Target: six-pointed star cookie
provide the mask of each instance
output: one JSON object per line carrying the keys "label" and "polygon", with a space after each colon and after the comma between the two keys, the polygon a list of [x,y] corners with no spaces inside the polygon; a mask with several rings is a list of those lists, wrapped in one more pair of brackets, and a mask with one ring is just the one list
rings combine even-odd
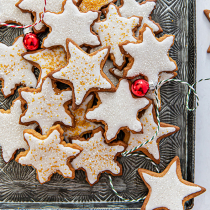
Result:
{"label": "six-pointed star cookie", "polygon": [[185,202],[205,192],[205,188],[202,187],[190,182],[183,180],[181,172],[180,161],[178,157],[175,157],[168,166],[162,173],[156,173],[143,169],[137,169],[140,175],[146,185],[149,189],[149,192],[141,208],[143,210],[163,209],[166,210],[170,209],[171,210],[180,210],[185,209],[184,206]]}
{"label": "six-pointed star cookie", "polygon": [[9,162],[13,157],[16,150],[21,149],[19,148],[28,149],[28,144],[24,141],[23,132],[26,129],[35,129],[37,125],[35,124],[29,125],[31,126],[20,125],[19,122],[20,115],[22,114],[21,102],[18,98],[17,100],[13,101],[13,104],[10,110],[4,111],[5,110],[0,110],[0,117],[1,121],[0,126],[1,133],[0,138],[0,146],[2,147],[3,155],[2,155],[5,162]]}
{"label": "six-pointed star cookie", "polygon": [[[130,136],[128,142],[128,146],[125,151],[129,151],[140,145],[148,140],[152,138],[157,130],[157,124],[158,124],[156,116],[155,109],[153,108],[153,104],[151,104],[147,110],[145,112],[140,119],[140,121],[143,125],[143,133],[141,134],[134,134],[130,131]],[[163,123],[160,123],[160,128],[158,132],[158,135],[149,143],[148,143],[137,150],[133,151],[135,152],[138,151],[142,151],[150,158],[155,162],[159,164],[160,160],[159,143],[161,139],[178,131],[179,129],[178,127]]]}
{"label": "six-pointed star cookie", "polygon": [[111,46],[111,51],[110,49],[111,57],[111,58],[115,66],[117,66],[121,70],[126,61],[124,55],[123,56],[120,50],[119,45],[119,44],[125,41],[136,41],[136,39],[134,36],[134,31],[137,27],[141,18],[133,17],[128,19],[124,17],[123,17],[119,14],[118,9],[114,4],[110,4],[110,5],[107,10],[106,15],[106,19],[103,21],[96,22],[93,26],[93,30],[98,34],[102,43],[102,46]]}
{"label": "six-pointed star cookie", "polygon": [[67,62],[68,62],[67,66],[61,69],[54,73],[51,73],[52,78],[56,79],[71,86],[73,91],[73,102],[72,107],[74,110],[80,106],[81,104],[89,94],[90,92],[95,91],[104,91],[105,88],[107,92],[115,90],[115,87],[108,78],[103,72],[102,69],[106,61],[109,54],[109,48],[104,48],[91,54],[88,54],[85,52],[69,39],[67,39],[67,49],[68,47],[67,56]]}
{"label": "six-pointed star cookie", "polygon": [[83,150],[78,157],[75,158],[72,162],[72,166],[76,169],[81,169],[86,171],[87,181],[91,186],[95,184],[95,183],[99,181],[100,174],[103,172],[107,172],[110,173],[115,176],[120,176],[122,173],[122,167],[116,160],[117,156],[121,154],[120,153],[124,151],[125,147],[124,143],[120,141],[110,144],[105,143],[105,140],[103,136],[103,130],[100,126],[98,129],[94,130],[92,135],[90,139],[88,140],[87,140],[83,138],[74,138],[76,139],[71,141],[79,146],[84,149]]}
{"label": "six-pointed star cookie", "polygon": [[168,52],[174,41],[174,35],[165,35],[159,39],[155,37],[151,29],[145,24],[140,32],[140,40],[135,43],[130,43],[128,42],[121,45],[121,51],[128,56],[130,62],[124,70],[124,76],[128,78],[133,78],[140,75],[145,76],[149,82],[153,82],[155,87],[157,84],[160,72],[169,72],[176,71],[177,67],[176,62],[169,57]]}
{"label": "six-pointed star cookie", "polygon": [[4,95],[4,97],[7,97],[13,94],[17,86],[21,84],[30,87],[36,87],[37,81],[32,71],[33,70],[33,66],[27,61],[22,58],[21,53],[23,53],[27,51],[24,46],[23,43],[23,36],[19,36],[15,41],[12,46],[9,46],[9,47],[4,44],[0,43],[0,79],[3,80],[3,85],[2,91]]}
{"label": "six-pointed star cookie", "polygon": [[[31,25],[32,23],[31,15],[27,13],[23,13],[20,9],[16,7],[16,3],[17,4],[19,0],[0,0],[0,22],[3,23],[16,23],[20,25]],[[1,24],[0,26],[1,28]]]}
{"label": "six-pointed star cookie", "polygon": [[[156,0],[147,0],[142,2],[141,4],[139,3],[135,0],[121,0],[121,1],[123,5],[120,7],[119,8],[120,13],[122,16],[123,17],[130,18],[128,17],[134,16],[143,17],[141,26],[142,25],[145,23],[150,27],[152,28],[155,33],[159,33],[163,31],[162,30],[159,24],[152,21],[151,16],[150,16],[152,12],[155,8],[156,4]],[[140,30],[137,30],[137,35],[139,31]]]}
{"label": "six-pointed star cookie", "polygon": [[[36,21],[36,23],[40,21],[41,14],[42,14],[44,10],[45,2],[44,0],[19,0],[18,4],[17,5],[20,9],[26,12],[30,12],[33,14],[34,18],[34,24]],[[57,13],[61,11],[63,4],[64,0],[47,0],[46,6],[46,10],[50,12],[54,12]],[[44,32],[45,30],[44,24],[41,21],[40,23],[34,26],[34,31],[37,33]]]}
{"label": "six-pointed star cookie", "polygon": [[48,26],[50,27],[50,32],[46,39],[45,37],[43,44],[43,47],[47,47],[56,46],[56,45],[63,46],[66,50],[66,39],[69,38],[74,41],[74,42],[80,46],[85,45],[91,46],[95,46],[100,45],[100,42],[97,36],[93,33],[91,29],[91,25],[98,19],[100,13],[96,12],[90,11],[86,13],[81,13],[71,0],[67,0],[62,13],[58,13],[58,14],[47,12],[44,17],[44,23]]}
{"label": "six-pointed star cookie", "polygon": [[37,174],[37,178],[41,184],[45,183],[45,182],[49,181],[52,175],[57,172],[62,175],[66,178],[74,179],[75,175],[75,171],[69,162],[71,158],[75,158],[79,154],[82,149],[78,145],[74,144],[66,144],[63,140],[63,131],[59,125],[55,126],[50,128],[49,132],[43,136],[33,130],[24,130],[24,137],[27,142],[29,146],[29,150],[22,152],[17,156],[16,161],[23,165],[28,165],[33,166],[36,170]]}
{"label": "six-pointed star cookie", "polygon": [[73,117],[68,109],[68,106],[72,98],[72,91],[62,91],[57,90],[52,86],[52,82],[50,78],[46,78],[41,87],[37,89],[31,89],[27,87],[19,89],[19,94],[22,98],[27,104],[27,108],[23,114],[21,115],[20,122],[24,124],[28,124],[36,122],[40,127],[42,131],[42,134],[47,134],[48,130],[57,122],[61,123],[67,126],[73,126],[74,122]]}
{"label": "six-pointed star cookie", "polygon": [[117,87],[117,91],[113,93],[108,93],[106,92],[102,93],[98,93],[98,98],[99,102],[97,106],[91,109],[87,112],[86,117],[89,120],[102,122],[105,126],[105,131],[106,129],[105,135],[107,142],[109,142],[115,139],[120,130],[124,128],[131,131],[140,133],[142,129],[142,125],[140,121],[137,117],[138,113],[143,109],[147,108],[150,103],[148,99],[144,97],[140,98],[136,98],[131,94],[130,87],[130,83],[127,79],[122,79]]}
{"label": "six-pointed star cookie", "polygon": [[44,76],[45,77],[51,72],[64,67],[67,63],[66,59],[66,55],[62,47],[56,47],[54,48],[44,49],[32,52],[30,52],[22,54],[23,57],[28,61],[32,63],[32,65],[36,66],[40,71],[37,87],[38,88],[40,87],[43,81]]}

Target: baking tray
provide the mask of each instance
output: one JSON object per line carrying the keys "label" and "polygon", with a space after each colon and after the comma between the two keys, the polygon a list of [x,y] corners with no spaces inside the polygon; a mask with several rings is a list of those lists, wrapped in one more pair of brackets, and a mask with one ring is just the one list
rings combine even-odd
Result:
{"label": "baking tray", "polygon": [[[85,180],[85,173],[82,171],[76,171],[76,175],[74,180],[66,179],[56,173],[50,181],[42,185],[35,179],[35,171],[32,167],[22,166],[13,160],[7,164],[0,158],[0,209],[23,208],[27,209],[32,208],[53,208],[57,209],[66,208],[109,209],[139,209],[143,202],[134,203],[122,202],[113,192],[110,186],[107,174],[102,174],[99,182],[91,187]],[[174,82],[170,82],[161,88],[162,102],[162,107],[160,117],[162,122],[169,123],[180,127],[180,131],[173,135],[164,139],[160,143],[160,147],[161,159],[158,167],[162,172],[174,156],[180,156],[183,178],[191,182],[194,182],[194,165],[195,133],[195,113],[187,112],[185,105],[186,99],[187,89],[184,85]],[[163,32],[159,36],[166,34],[172,34],[176,36],[174,44],[170,51],[170,55],[177,63],[179,69],[177,78],[188,82],[192,84],[196,79],[196,41],[195,0],[157,0],[157,6],[152,16],[155,21],[161,25]],[[137,172],[137,168],[144,168],[155,171],[153,164],[144,156],[126,157],[117,158],[123,167],[123,175],[120,177],[113,177],[113,185],[120,195],[129,199],[135,199],[146,195],[148,191]],[[15,29],[2,27],[0,30],[0,41],[8,46],[12,45],[15,38],[24,32],[20,29]],[[5,99],[0,93],[0,108],[9,109],[12,102],[19,94],[16,90],[15,95]],[[189,200],[186,204],[186,209],[192,208],[193,204],[193,200]],[[194,105],[194,99],[191,95],[190,102],[190,106]],[[43,38],[47,34],[41,34],[39,38]],[[34,72],[38,75],[38,69]]]}

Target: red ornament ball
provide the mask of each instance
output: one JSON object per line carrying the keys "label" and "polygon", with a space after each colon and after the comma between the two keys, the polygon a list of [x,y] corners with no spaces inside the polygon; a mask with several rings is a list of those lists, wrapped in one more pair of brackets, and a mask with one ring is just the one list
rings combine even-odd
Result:
{"label": "red ornament ball", "polygon": [[37,35],[33,33],[27,33],[24,37],[23,42],[26,49],[30,51],[37,50],[39,47],[40,43],[39,39]]}
{"label": "red ornament ball", "polygon": [[132,92],[135,96],[142,97],[146,95],[149,89],[149,84],[146,80],[142,79],[139,79],[137,80],[132,84],[131,89]]}

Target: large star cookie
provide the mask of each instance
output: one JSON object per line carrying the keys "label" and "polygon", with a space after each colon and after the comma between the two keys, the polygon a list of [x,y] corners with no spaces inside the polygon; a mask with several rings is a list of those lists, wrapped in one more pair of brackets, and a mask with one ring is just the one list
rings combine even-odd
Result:
{"label": "large star cookie", "polygon": [[130,82],[123,78],[118,85],[117,91],[113,93],[108,93],[106,92],[102,93],[98,93],[97,97],[99,101],[98,105],[91,109],[87,112],[86,117],[89,120],[102,122],[105,126],[105,131],[106,129],[105,135],[107,142],[109,142],[115,139],[120,130],[125,129],[130,130],[134,132],[140,133],[142,129],[142,125],[140,121],[137,117],[138,113],[143,109],[147,108],[150,103],[148,99],[143,97],[141,98],[137,98],[132,95],[130,89]]}
{"label": "large star cookie", "polygon": [[124,54],[129,58],[130,62],[126,68],[124,68],[124,76],[128,78],[132,78],[136,77],[140,75],[146,77],[149,82],[153,82],[154,86],[158,84],[159,73],[164,72],[172,72],[177,70],[176,62],[169,57],[168,52],[174,41],[174,35],[165,35],[159,39],[155,37],[151,29],[145,24],[143,28],[141,29],[140,34],[141,34],[139,38],[141,40],[134,43],[130,43],[128,42],[121,45],[121,49]]}
{"label": "large star cookie", "polygon": [[15,41],[12,46],[9,46],[9,47],[4,44],[0,43],[0,79],[3,80],[2,87],[3,85],[2,91],[4,95],[4,97],[8,97],[11,95],[13,95],[15,90],[17,86],[22,84],[23,85],[30,87],[36,87],[37,81],[35,76],[32,71],[33,70],[33,66],[28,62],[22,58],[21,54],[27,51],[24,46],[23,43],[23,36],[19,36],[19,37],[15,39]]}
{"label": "large star cookie", "polygon": [[180,210],[185,209],[184,206],[185,202],[205,192],[206,189],[193,183],[183,180],[181,172],[180,161],[178,157],[175,157],[168,166],[162,173],[156,173],[143,169],[138,169],[139,174],[148,188],[149,192],[141,208],[142,210],[165,209],[175,210]]}
{"label": "large star cookie", "polygon": [[68,46],[67,61],[68,62],[67,66],[61,69],[54,73],[51,73],[51,77],[58,80],[71,86],[73,91],[73,102],[72,107],[74,110],[80,106],[85,99],[89,94],[90,92],[97,91],[102,91],[106,89],[106,91],[111,91],[115,90],[115,86],[114,86],[103,72],[102,69],[107,59],[109,52],[109,48],[104,48],[92,54],[88,54],[85,52],[69,39],[67,39],[67,48]]}
{"label": "large star cookie", "polygon": [[72,166],[76,169],[81,169],[85,171],[87,176],[86,180],[91,186],[95,184],[95,183],[99,181],[100,174],[103,172],[107,172],[110,173],[115,176],[120,176],[122,173],[122,167],[116,160],[117,156],[121,154],[124,150],[125,149],[125,145],[121,141],[110,144],[105,143],[105,141],[103,135],[103,130],[101,127],[95,130],[94,130],[92,135],[90,139],[88,140],[81,138],[74,138],[76,139],[71,141],[79,146],[84,149],[83,150],[78,157],[75,158],[72,162]]}
{"label": "large star cookie", "polygon": [[91,29],[91,25],[99,18],[99,13],[97,12],[90,11],[86,13],[81,13],[71,0],[67,0],[62,13],[58,13],[58,14],[47,12],[44,17],[44,22],[49,28],[50,26],[50,32],[46,39],[45,37],[42,47],[60,46],[63,46],[66,50],[66,39],[69,38],[74,41],[77,45],[81,46],[85,45],[86,46],[95,46],[100,45],[100,42],[97,36],[93,33]]}
{"label": "large star cookie", "polygon": [[93,30],[98,34],[102,43],[102,46],[111,46],[110,55],[114,65],[121,69],[126,62],[125,57],[121,52],[119,46],[119,44],[124,42],[125,41],[136,41],[136,39],[134,36],[134,31],[137,27],[139,24],[141,18],[133,17],[128,19],[121,16],[119,12],[117,7],[113,4],[110,4],[110,5],[107,10],[106,15],[106,19],[103,21],[96,22],[93,26]]}
{"label": "large star cookie", "polygon": [[47,76],[50,72],[57,70],[64,67],[67,63],[66,59],[66,55],[62,47],[55,47],[55,48],[43,49],[37,51],[24,53],[22,56],[33,65],[37,67],[40,71],[37,88],[39,88],[41,85],[43,81],[43,78]]}
{"label": "large star cookie", "polygon": [[32,130],[24,130],[24,137],[27,142],[29,146],[29,150],[22,152],[17,156],[16,161],[23,165],[28,165],[33,166],[36,170],[37,174],[37,178],[41,184],[45,183],[45,182],[49,181],[52,175],[57,172],[62,175],[66,178],[74,179],[75,175],[75,172],[69,161],[70,159],[74,158],[81,152],[82,148],[75,144],[66,144],[63,140],[63,131],[59,125],[50,128],[49,132],[44,136]]}
{"label": "large star cookie", "polygon": [[75,127],[68,127],[70,128],[65,127],[63,128],[64,132],[64,137],[67,141],[73,137],[76,136],[82,135],[95,129],[101,125],[96,123],[90,122],[85,119],[85,115],[87,108],[89,108],[92,106],[94,97],[92,96],[94,95],[91,95],[86,98],[86,99],[78,109],[74,111],[72,109],[72,113],[75,117]]}
{"label": "large star cookie", "polygon": [[[17,5],[21,10],[25,12],[29,12],[33,14],[34,18],[34,23],[38,23],[40,20],[41,14],[42,14],[44,10],[45,2],[44,0],[19,0],[19,1],[17,4]],[[57,13],[61,11],[63,4],[64,0],[47,0],[46,5],[46,10],[50,12],[54,12]],[[34,29],[35,33],[45,32],[45,27],[43,23],[41,21],[40,23],[34,26]]]}
{"label": "large star cookie", "polygon": [[21,125],[19,124],[19,120],[20,116],[22,113],[21,101],[18,99],[14,101],[13,100],[13,104],[10,110],[5,111],[1,109],[0,112],[0,116],[1,120],[0,127],[1,132],[0,139],[0,146],[2,147],[3,155],[2,155],[5,162],[9,162],[14,157],[14,153],[19,149],[28,149],[28,146],[23,137],[23,131],[26,129],[35,129],[37,125],[33,124],[29,126]]}
{"label": "large star cookie", "polygon": [[[154,136],[157,129],[157,124],[158,124],[155,111],[152,104],[151,104],[147,110],[145,112],[140,119],[140,121],[143,125],[143,133],[141,134],[134,134],[130,131],[130,136],[128,142],[128,146],[125,151],[129,151],[140,145],[150,139]],[[159,145],[159,141],[160,143],[161,139],[178,131],[179,129],[178,127],[163,123],[160,123],[160,128],[158,132],[158,135],[150,142],[143,146],[137,150],[133,151],[142,151],[155,162],[158,163],[160,162]]]}
{"label": "large star cookie", "polygon": [[[142,2],[141,4],[139,3],[135,0],[122,0],[120,1],[124,4],[118,8],[122,16],[123,17],[130,18],[128,17],[135,16],[142,17],[142,25],[141,23],[142,27],[145,22],[150,28],[152,28],[155,33],[159,33],[163,31],[162,30],[159,24],[154,22],[151,17],[151,14],[152,12],[155,8],[156,4],[156,0],[147,0]],[[137,31],[137,35],[138,34],[140,27]]]}
{"label": "large star cookie", "polygon": [[[31,17],[31,15],[27,13],[23,13],[20,9],[16,7],[16,3],[17,4],[19,0],[0,0],[0,22],[3,23],[16,23],[20,25],[30,25],[33,23]],[[0,26],[1,28],[1,24]]]}
{"label": "large star cookie", "polygon": [[68,106],[72,98],[72,91],[62,91],[57,90],[53,87],[52,82],[50,78],[46,78],[41,87],[42,88],[35,89],[23,88],[19,89],[19,94],[22,98],[27,104],[27,108],[25,112],[21,115],[20,122],[24,124],[29,124],[35,122],[39,125],[41,129],[44,136],[54,124],[58,122],[66,126],[73,126],[74,122],[73,117],[68,109]]}

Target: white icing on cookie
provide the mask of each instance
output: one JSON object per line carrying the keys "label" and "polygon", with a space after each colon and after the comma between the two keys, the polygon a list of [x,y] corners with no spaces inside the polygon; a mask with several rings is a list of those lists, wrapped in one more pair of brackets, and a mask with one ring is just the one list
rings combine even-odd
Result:
{"label": "white icing on cookie", "polygon": [[60,171],[64,177],[72,178],[73,173],[72,172],[72,171],[68,165],[68,163],[67,159],[72,156],[76,156],[80,151],[81,150],[74,149],[69,146],[64,146],[61,142],[61,135],[59,131],[55,129],[46,139],[42,140],[36,137],[30,133],[25,133],[24,136],[28,143],[30,148],[28,152],[25,156],[20,157],[18,161],[21,164],[27,165],[31,165],[36,169],[38,178],[40,182],[40,183],[44,183],[48,181],[48,180],[52,174],[58,172],[56,171]]}
{"label": "white icing on cookie", "polygon": [[42,134],[47,134],[48,130],[52,127],[55,122],[62,122],[66,125],[68,126],[72,126],[72,116],[69,116],[66,111],[64,107],[64,104],[72,99],[72,92],[70,91],[64,91],[60,94],[56,94],[52,85],[50,78],[46,78],[46,79],[43,84],[40,92],[31,92],[31,91],[26,89],[26,90],[22,89],[21,94],[22,97],[27,103],[28,108],[24,116],[21,117],[21,122],[24,123],[35,121],[37,122],[42,130]]}
{"label": "white icing on cookie", "polygon": [[8,47],[4,44],[0,43],[0,78],[4,79],[4,84],[2,89],[4,96],[8,96],[12,94],[12,90],[16,89],[16,85],[22,84],[27,86],[30,87],[36,87],[37,81],[32,71],[33,70],[33,66],[27,61],[22,58],[21,54],[28,51],[24,48],[23,42],[23,38],[24,37],[20,36],[13,45]]}
{"label": "white icing on cookie", "polygon": [[[33,13],[35,13],[36,18],[35,21],[36,23],[40,21],[40,15],[43,13],[45,4],[44,0],[24,0],[19,4],[19,8],[24,9],[22,10],[27,10]],[[60,12],[62,8],[62,4],[64,0],[47,0],[46,9],[46,10],[50,12],[54,12],[56,13]],[[43,23],[40,23],[35,26],[34,27],[36,31],[38,31],[42,29],[44,25]]]}
{"label": "white icing on cookie", "polygon": [[116,145],[118,146],[110,146],[106,144],[103,136],[101,131],[98,132],[93,135],[88,141],[84,139],[84,141],[77,140],[73,140],[72,143],[74,143],[78,145],[83,148],[83,150],[78,157],[75,158],[72,162],[72,166],[76,169],[82,168],[86,170],[88,182],[91,184],[93,184],[97,181],[98,175],[104,171],[109,171],[112,173],[117,175],[117,174],[121,173],[121,170],[117,163],[113,160],[118,152],[122,152],[124,150],[124,146]]}
{"label": "white icing on cookie", "polygon": [[161,42],[157,40],[149,27],[146,27],[146,29],[143,33],[143,42],[131,43],[122,46],[125,51],[132,57],[134,58],[134,62],[132,66],[127,72],[128,73],[124,76],[131,78],[131,77],[135,77],[141,74],[147,77],[149,82],[153,82],[155,87],[158,81],[159,73],[165,71],[175,71],[177,67],[176,66],[174,61],[170,60],[168,56],[168,52],[170,48],[173,44],[174,38],[174,36],[169,36],[165,37],[163,41],[161,41]]}
{"label": "white icing on cookie", "polygon": [[51,31],[52,30],[48,36],[44,41],[43,47],[49,47],[57,45],[61,45],[62,46],[66,49],[66,39],[69,38],[75,42],[76,44],[80,46],[85,44],[87,45],[96,46],[94,45],[99,45],[100,43],[97,36],[92,33],[90,27],[93,22],[98,18],[98,14],[99,13],[90,11],[86,13],[81,13],[78,9],[73,3],[72,0],[67,0],[65,5],[64,7],[64,11],[60,14],[56,14],[48,12],[46,14],[45,12],[44,21],[47,25],[51,27]]}
{"label": "white icing on cookie", "polygon": [[55,79],[67,80],[68,81],[73,84],[74,89],[73,90],[75,98],[75,101],[76,105],[80,105],[88,91],[91,91],[91,89],[96,88],[100,91],[100,88],[109,89],[112,87],[110,83],[102,76],[101,71],[101,62],[103,62],[108,53],[108,49],[104,49],[100,51],[93,55],[94,54],[89,54],[85,53],[82,49],[77,47],[77,46],[70,42],[69,41],[68,45],[70,56],[70,57],[68,61],[68,65],[52,75]]}
{"label": "white icing on cookie", "polygon": [[2,147],[3,155],[2,155],[5,162],[7,162],[12,158],[14,153],[19,149],[23,148],[24,149],[28,149],[28,146],[23,137],[23,131],[26,129],[35,129],[37,125],[33,124],[28,126],[20,125],[19,122],[20,115],[22,114],[21,104],[21,100],[16,100],[10,110],[10,112],[5,112],[1,110],[0,111],[0,120],[1,118],[0,128],[1,132],[0,137],[0,146]]}
{"label": "white icing on cookie", "polygon": [[[149,108],[148,108],[140,119],[140,121],[143,125],[143,133],[141,134],[132,134],[134,133],[130,132],[130,138],[128,144],[128,148],[127,146],[126,151],[128,151],[145,142],[150,139],[154,136],[157,129],[157,125],[155,121],[154,122],[154,117],[157,118],[154,116],[153,115],[153,105],[150,105]],[[155,158],[153,159],[159,160],[160,157],[159,152],[158,144],[158,139],[165,135],[170,135],[168,134],[173,133],[177,130],[176,129],[175,127],[160,127],[158,134],[151,142],[141,147],[147,149],[147,151]]]}
{"label": "white icing on cookie", "polygon": [[41,50],[35,53],[30,53],[30,52],[24,55],[23,57],[29,61],[30,61],[34,62],[40,66],[40,71],[39,82],[37,86],[38,89],[42,83],[44,77],[45,77],[51,72],[59,69],[64,67],[67,63],[66,59],[66,55],[62,47],[57,47],[52,49],[47,49]]}
{"label": "white icing on cookie", "polygon": [[104,21],[96,22],[93,27],[93,29],[99,36],[102,43],[102,46],[111,46],[110,54],[111,53],[112,53],[114,57],[114,65],[116,65],[120,67],[124,64],[125,60],[125,58],[122,54],[119,47],[119,44],[127,40],[130,41],[136,41],[136,40],[133,35],[133,31],[132,31],[139,23],[139,18],[135,17],[133,17],[129,19],[122,17],[118,14],[118,11],[115,5],[111,4],[110,4],[108,13],[106,15],[106,20]]}
{"label": "white icing on cookie", "polygon": [[1,23],[10,22],[20,23],[22,25],[31,25],[33,23],[31,17],[31,15],[27,13],[23,13],[20,9],[15,6],[15,4],[17,4],[19,0],[0,0],[0,21]]}
{"label": "white icing on cookie", "polygon": [[103,121],[107,126],[105,127],[106,131],[105,136],[108,141],[113,140],[121,128],[128,126],[127,127],[131,130],[137,132],[141,132],[142,126],[140,122],[137,118],[138,111],[144,108],[149,104],[149,100],[145,98],[134,98],[131,93],[128,81],[124,79],[120,81],[117,91],[113,93],[104,92],[102,93],[98,93],[101,103],[99,106],[92,111],[87,112],[86,117],[87,119],[99,121]]}

